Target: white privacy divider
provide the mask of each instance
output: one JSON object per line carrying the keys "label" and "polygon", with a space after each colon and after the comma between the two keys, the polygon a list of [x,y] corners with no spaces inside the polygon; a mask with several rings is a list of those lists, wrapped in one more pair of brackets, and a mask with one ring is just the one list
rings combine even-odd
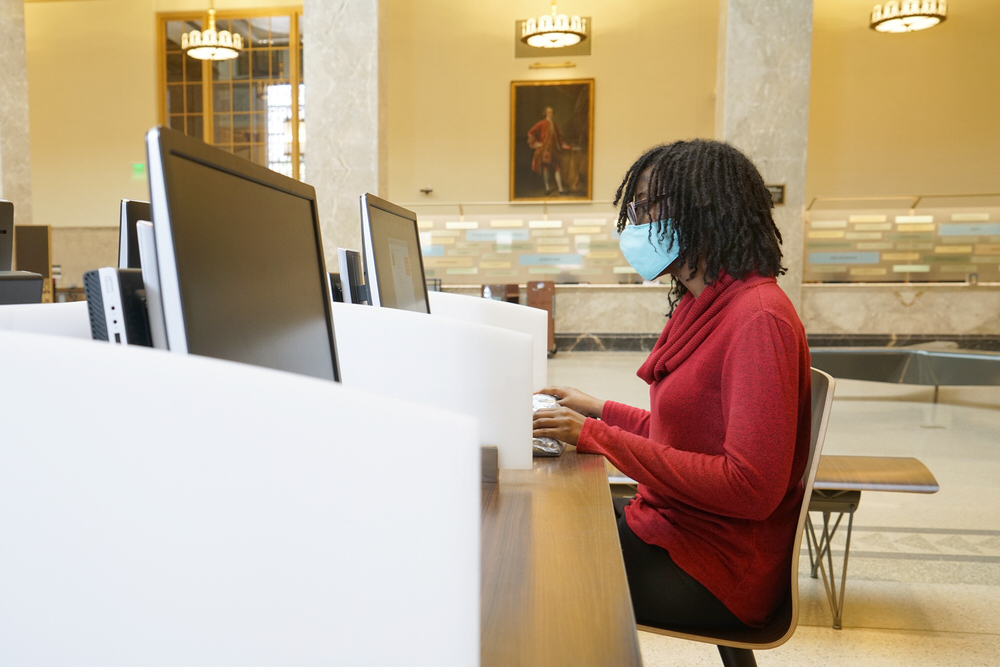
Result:
{"label": "white privacy divider", "polygon": [[430,312],[434,315],[499,327],[532,335],[533,340],[532,353],[533,374],[532,387],[533,391],[537,391],[547,386],[548,313],[541,309],[511,303],[459,294],[431,291],[429,295]]}
{"label": "white privacy divider", "polygon": [[234,666],[293,665],[477,665],[479,660],[479,542],[481,479],[478,427],[473,417],[375,395],[334,383],[240,364],[137,347],[100,345],[71,339],[0,331],[0,640],[2,664],[124,667],[145,664]]}
{"label": "white privacy divider", "polygon": [[531,338],[524,334],[494,327],[390,308],[334,303],[333,308],[338,356],[343,384],[398,398],[422,402],[478,417],[482,445],[498,446],[500,468],[528,469],[532,468],[531,422]]}
{"label": "white privacy divider", "polygon": [[87,339],[92,339],[87,301],[80,302],[0,305],[0,330],[31,332]]}

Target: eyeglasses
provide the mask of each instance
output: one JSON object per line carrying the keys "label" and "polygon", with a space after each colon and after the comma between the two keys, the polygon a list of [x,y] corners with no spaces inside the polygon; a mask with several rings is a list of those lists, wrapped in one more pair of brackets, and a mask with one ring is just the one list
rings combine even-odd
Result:
{"label": "eyeglasses", "polygon": [[653,197],[641,200],[629,202],[626,207],[626,213],[628,221],[634,225],[641,225],[648,224],[653,221],[650,212],[650,207],[657,202],[663,199],[663,197]]}

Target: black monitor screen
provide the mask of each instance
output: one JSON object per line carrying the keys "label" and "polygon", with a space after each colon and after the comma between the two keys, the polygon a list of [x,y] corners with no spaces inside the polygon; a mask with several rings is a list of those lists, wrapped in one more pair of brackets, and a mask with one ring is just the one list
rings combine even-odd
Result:
{"label": "black monitor screen", "polygon": [[13,248],[14,220],[14,210],[12,202],[0,200],[0,271],[8,271],[12,270]]}
{"label": "black monitor screen", "polygon": [[416,218],[414,213],[366,193],[362,198],[362,214],[366,272],[368,285],[375,305],[428,313],[429,307]]}
{"label": "black monitor screen", "polygon": [[152,221],[150,203],[141,201],[122,199],[120,211],[119,264],[119,268],[141,268],[139,252],[138,236],[136,230],[136,224],[140,221]]}
{"label": "black monitor screen", "polygon": [[[187,352],[334,380],[338,379],[328,281],[313,188],[162,128],[160,132],[165,202],[158,202],[152,165],[150,173],[156,243],[168,345],[173,350],[178,342]],[[169,225],[162,224],[158,204],[165,204]]]}

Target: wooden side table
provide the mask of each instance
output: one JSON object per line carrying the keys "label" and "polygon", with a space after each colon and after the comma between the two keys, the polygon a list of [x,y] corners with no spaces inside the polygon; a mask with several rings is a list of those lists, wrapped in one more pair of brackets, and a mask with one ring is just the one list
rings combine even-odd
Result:
{"label": "wooden side table", "polygon": [[[810,503],[810,512],[822,512],[823,524],[819,537],[811,520],[807,519],[807,543],[809,551],[812,577],[817,579],[817,571],[822,575],[833,617],[833,627],[839,630],[842,626],[843,605],[854,513],[859,504],[862,491],[879,491],[925,493],[935,493],[940,489],[937,481],[923,463],[911,457],[825,456],[821,457]],[[846,513],[848,517],[845,546],[838,594],[830,544]],[[836,520],[831,524],[832,514],[837,514]]]}

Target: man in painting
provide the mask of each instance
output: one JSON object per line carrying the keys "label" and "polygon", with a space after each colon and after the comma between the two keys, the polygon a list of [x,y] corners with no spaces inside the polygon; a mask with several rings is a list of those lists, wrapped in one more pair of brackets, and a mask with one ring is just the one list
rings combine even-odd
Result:
{"label": "man in painting", "polygon": [[554,173],[555,184],[560,194],[566,194],[561,177],[561,151],[571,149],[570,145],[564,142],[558,127],[553,118],[554,111],[552,107],[545,107],[545,117],[537,122],[528,132],[528,144],[534,151],[531,168],[536,173],[542,173],[546,195],[553,191],[550,181],[550,171]]}

